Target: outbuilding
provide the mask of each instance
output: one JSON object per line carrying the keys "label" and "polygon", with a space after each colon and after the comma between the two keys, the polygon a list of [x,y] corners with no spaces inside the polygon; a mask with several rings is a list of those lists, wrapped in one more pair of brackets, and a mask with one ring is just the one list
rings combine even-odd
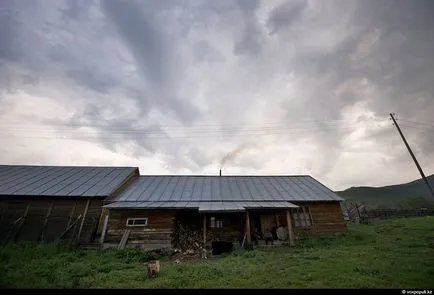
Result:
{"label": "outbuilding", "polygon": [[61,239],[71,242],[82,244],[90,244],[98,231],[103,199],[115,196],[130,182],[140,175],[137,167],[101,167],[79,166],[40,166],[18,165],[0,165],[0,242],[8,242],[20,240],[50,242]]}

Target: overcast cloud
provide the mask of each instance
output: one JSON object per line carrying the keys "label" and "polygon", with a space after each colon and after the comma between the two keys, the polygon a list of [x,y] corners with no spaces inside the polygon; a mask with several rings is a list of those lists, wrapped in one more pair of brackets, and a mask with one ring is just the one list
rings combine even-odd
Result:
{"label": "overcast cloud", "polygon": [[434,32],[434,1],[306,0],[270,1],[242,0],[208,1],[58,0],[17,0],[0,2],[0,164],[100,165],[130,165],[140,167],[141,174],[217,174],[222,165],[224,174],[309,174],[336,190],[359,185],[386,185],[417,179],[419,175],[395,128],[387,117],[390,112],[396,113],[403,131],[427,175],[434,173]]}

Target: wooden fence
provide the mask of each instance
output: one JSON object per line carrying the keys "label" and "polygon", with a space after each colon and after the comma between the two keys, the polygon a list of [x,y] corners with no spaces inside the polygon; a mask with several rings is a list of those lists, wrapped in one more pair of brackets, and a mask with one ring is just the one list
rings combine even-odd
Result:
{"label": "wooden fence", "polygon": [[434,216],[434,209],[421,208],[419,209],[368,209],[361,204],[354,203],[350,205],[346,204],[344,210],[344,217],[347,222],[354,223],[366,223],[370,219],[377,218],[381,219],[392,218],[421,217],[422,216]]}

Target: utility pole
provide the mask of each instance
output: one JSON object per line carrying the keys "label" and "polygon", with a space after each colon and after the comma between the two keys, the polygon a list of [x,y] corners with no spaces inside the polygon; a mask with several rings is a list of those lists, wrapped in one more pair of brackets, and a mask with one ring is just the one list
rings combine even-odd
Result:
{"label": "utility pole", "polygon": [[416,158],[411,149],[402,132],[394,117],[394,114],[390,113],[390,116],[400,135],[410,154],[415,164],[427,186],[433,198],[434,198],[434,192],[427,179],[423,172],[423,171]]}

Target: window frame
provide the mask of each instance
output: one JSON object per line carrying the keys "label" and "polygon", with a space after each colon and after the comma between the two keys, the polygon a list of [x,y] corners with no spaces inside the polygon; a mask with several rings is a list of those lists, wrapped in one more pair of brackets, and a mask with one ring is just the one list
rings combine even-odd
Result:
{"label": "window frame", "polygon": [[[139,218],[127,218],[126,222],[126,226],[129,227],[146,227],[148,224],[148,218],[146,217],[141,217]],[[145,224],[134,224],[135,220],[136,221],[138,220],[140,221],[145,220]],[[133,224],[129,224],[130,221],[133,221]]]}
{"label": "window frame", "polygon": [[224,219],[218,218],[215,216],[211,216],[210,219],[209,227],[213,229],[216,228],[223,228],[223,220]]}
{"label": "window frame", "polygon": [[294,226],[298,228],[307,228],[312,227],[313,222],[312,219],[311,213],[309,209],[309,207],[303,206],[299,206],[298,208],[294,208],[293,212],[293,218]]}

